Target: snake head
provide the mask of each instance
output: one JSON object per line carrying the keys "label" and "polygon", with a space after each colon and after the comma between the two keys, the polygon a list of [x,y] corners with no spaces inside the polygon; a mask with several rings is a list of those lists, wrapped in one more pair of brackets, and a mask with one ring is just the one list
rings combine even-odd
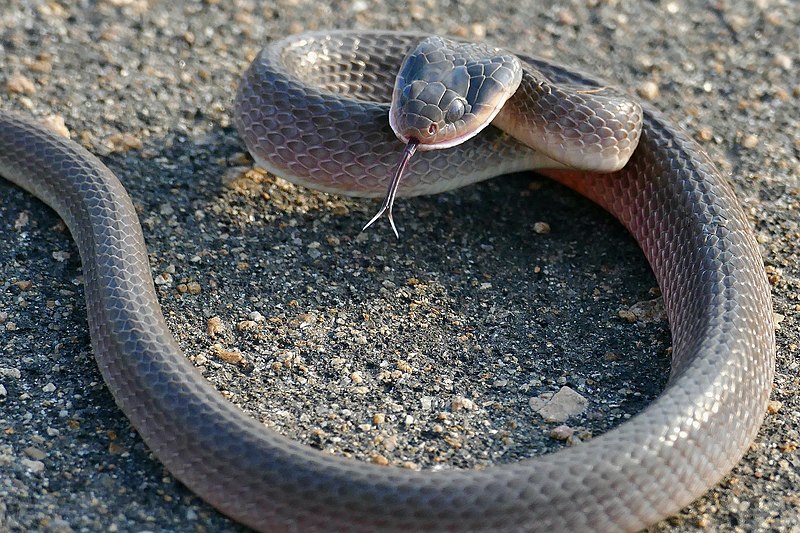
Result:
{"label": "snake head", "polygon": [[406,144],[384,200],[378,212],[366,225],[365,230],[386,213],[395,235],[399,236],[393,219],[392,210],[401,179],[415,151],[426,151],[456,146],[476,135],[492,121],[508,99],[519,87],[522,77],[522,66],[520,60],[510,53],[482,43],[463,43],[439,37],[428,37],[406,55],[396,78],[389,115],[389,122],[398,139]]}
{"label": "snake head", "polygon": [[389,117],[390,124],[397,137],[405,143],[416,139],[420,151],[431,150],[455,146],[476,135],[492,121],[508,98],[517,90],[522,77],[522,67],[518,58],[504,50],[480,43],[463,43],[439,37],[429,37],[424,40],[405,57],[395,81]]}

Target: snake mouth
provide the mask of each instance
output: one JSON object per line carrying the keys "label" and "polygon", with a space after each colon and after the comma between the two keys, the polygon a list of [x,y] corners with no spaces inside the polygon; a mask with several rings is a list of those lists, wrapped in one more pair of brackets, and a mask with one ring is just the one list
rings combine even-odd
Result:
{"label": "snake mouth", "polygon": [[416,150],[421,152],[426,151],[431,151],[449,148],[457,146],[474,137],[479,131],[475,131],[443,141],[425,142],[414,136],[401,133],[396,133],[396,135],[400,141],[406,144],[406,148],[410,143],[416,143]]}

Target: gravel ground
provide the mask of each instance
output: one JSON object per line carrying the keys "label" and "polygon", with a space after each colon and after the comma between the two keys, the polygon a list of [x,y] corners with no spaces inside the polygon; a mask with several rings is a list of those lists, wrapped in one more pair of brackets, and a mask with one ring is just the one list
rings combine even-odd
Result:
{"label": "gravel ground", "polygon": [[[790,0],[716,3],[673,1],[628,4],[611,0],[525,6],[525,2],[415,1],[397,8],[371,1],[333,2],[283,0],[265,7],[256,1],[152,2],[141,0],[58,1],[0,3],[0,107],[63,120],[73,137],[100,156],[127,186],[140,212],[166,317],[188,356],[227,397],[277,431],[332,453],[413,468],[448,468],[510,462],[570,445],[550,435],[555,425],[532,411],[529,399],[568,387],[589,401],[587,411],[566,421],[580,440],[597,435],[641,410],[666,383],[670,339],[651,272],[634,242],[608,215],[583,199],[532,174],[511,176],[441,196],[400,201],[396,212],[403,238],[397,242],[385,225],[358,233],[378,204],[312,192],[251,170],[228,113],[239,75],[265,42],[289,33],[330,27],[410,29],[482,38],[575,65],[612,80],[653,103],[700,140],[733,181],[758,236],[772,284],[778,324],[778,365],[773,408],[749,453],[732,474],[690,508],[652,528],[656,531],[800,531],[799,417],[800,266],[798,105],[800,50],[796,36],[800,16]],[[151,455],[106,391],[90,351],[78,253],[58,217],[21,190],[0,181],[0,531],[241,531],[177,483]]]}

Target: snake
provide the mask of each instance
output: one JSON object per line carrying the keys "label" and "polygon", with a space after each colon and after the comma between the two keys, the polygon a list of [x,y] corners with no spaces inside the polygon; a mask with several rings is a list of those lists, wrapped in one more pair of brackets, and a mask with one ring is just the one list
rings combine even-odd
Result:
{"label": "snake", "polygon": [[160,462],[193,492],[231,518],[260,531],[635,531],[676,513],[721,480],[748,450],[765,416],[775,365],[775,340],[769,287],[757,242],[731,186],[697,142],[658,113],[598,79],[550,61],[481,44],[460,52],[462,43],[419,34],[378,31],[328,31],[285,37],[264,47],[243,75],[234,103],[234,123],[257,164],[296,183],[330,192],[384,198],[389,213],[394,197],[436,193],[510,172],[534,169],[601,205],[627,228],[643,250],[660,287],[672,334],[670,377],[662,393],[641,412],[606,433],[554,453],[487,468],[418,471],[366,463],[321,452],[271,431],[224,399],[183,354],[162,316],[136,211],[119,180],[93,154],[20,113],[0,111],[0,174],[51,206],[66,223],[80,252],[92,349],[102,375],[117,404]]}

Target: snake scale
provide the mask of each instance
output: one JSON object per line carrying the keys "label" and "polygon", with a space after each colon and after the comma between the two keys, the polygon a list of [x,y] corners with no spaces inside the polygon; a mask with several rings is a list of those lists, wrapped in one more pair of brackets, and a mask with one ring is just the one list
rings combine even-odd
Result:
{"label": "snake scale", "polygon": [[[91,153],[18,114],[0,111],[0,174],[46,202],[64,219],[80,251],[93,350],[103,376],[117,403],[161,462],[191,490],[234,519],[261,531],[412,531],[611,531],[640,529],[680,510],[728,473],[752,442],[763,418],[773,376],[775,351],[770,295],[757,244],[729,183],[695,142],[645,106],[639,144],[622,170],[606,173],[562,167],[541,172],[583,194],[612,213],[636,238],[655,272],[668,313],[673,341],[671,376],[663,393],[637,416],[605,434],[557,453],[478,471],[417,472],[368,464],[327,455],[271,432],[223,399],[185,358],[165,325],[150,273],[147,254],[134,207],[117,178]],[[420,36],[385,32],[329,32],[290,37],[263,50],[242,79],[233,114],[240,133],[259,164],[296,182],[329,191],[368,196],[384,194],[403,147],[388,125],[389,102],[398,65]],[[508,172],[541,166],[539,156],[498,128],[492,127],[454,148],[419,153],[409,166],[399,194],[433,193]],[[522,54],[519,58],[526,71],[536,71],[552,83],[577,87],[590,95],[601,83],[578,72]],[[528,106],[520,95],[508,100],[518,113]]]}

